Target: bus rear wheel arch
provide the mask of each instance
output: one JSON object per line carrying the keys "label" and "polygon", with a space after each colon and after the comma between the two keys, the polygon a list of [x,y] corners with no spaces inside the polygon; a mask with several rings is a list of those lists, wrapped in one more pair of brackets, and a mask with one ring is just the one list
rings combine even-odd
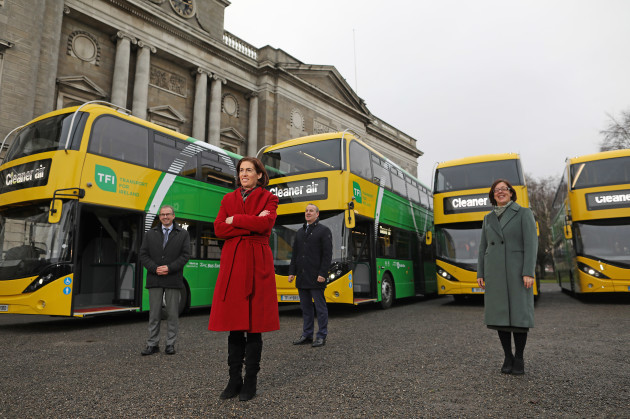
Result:
{"label": "bus rear wheel arch", "polygon": [[381,296],[380,307],[383,309],[387,309],[391,307],[393,303],[395,296],[395,292],[393,279],[389,273],[385,273],[382,278],[381,285]]}

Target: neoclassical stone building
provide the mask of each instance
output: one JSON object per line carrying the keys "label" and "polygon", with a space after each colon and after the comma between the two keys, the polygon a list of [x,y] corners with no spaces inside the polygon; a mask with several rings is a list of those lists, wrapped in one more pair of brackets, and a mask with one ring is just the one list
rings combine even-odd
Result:
{"label": "neoclassical stone building", "polygon": [[417,149],[416,140],[371,114],[365,104],[333,66],[305,64],[282,50],[269,46],[257,48],[224,30],[224,14],[229,12],[229,0],[0,0],[0,134],[3,138],[12,129],[43,113],[91,100],[105,100],[129,109],[137,116],[243,155],[255,155],[261,147],[299,136],[348,129],[415,175],[417,171],[417,159],[422,153]]}

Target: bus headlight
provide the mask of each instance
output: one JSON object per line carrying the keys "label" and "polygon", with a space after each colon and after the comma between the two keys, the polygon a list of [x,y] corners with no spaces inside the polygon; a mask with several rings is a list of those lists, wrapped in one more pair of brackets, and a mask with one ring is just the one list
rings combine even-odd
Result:
{"label": "bus headlight", "polygon": [[36,291],[49,283],[53,282],[55,279],[71,274],[72,270],[70,264],[57,264],[47,266],[25,289],[22,293],[31,293]]}
{"label": "bus headlight", "polygon": [[438,268],[438,275],[439,275],[444,278],[451,281],[458,281],[456,278],[444,270],[440,268]]}
{"label": "bus headlight", "polygon": [[329,283],[335,281],[349,272],[349,267],[347,263],[340,262],[336,262],[331,265],[328,274],[327,282]]}
{"label": "bus headlight", "polygon": [[581,262],[577,263],[579,269],[583,272],[591,276],[602,279],[609,279],[608,277],[599,271]]}

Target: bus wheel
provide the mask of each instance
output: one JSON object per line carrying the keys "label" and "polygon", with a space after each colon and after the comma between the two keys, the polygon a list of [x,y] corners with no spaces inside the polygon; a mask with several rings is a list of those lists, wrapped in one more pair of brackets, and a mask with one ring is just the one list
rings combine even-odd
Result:
{"label": "bus wheel", "polygon": [[392,277],[388,274],[384,274],[381,284],[381,308],[384,309],[390,308],[393,302],[394,298],[394,287]]}

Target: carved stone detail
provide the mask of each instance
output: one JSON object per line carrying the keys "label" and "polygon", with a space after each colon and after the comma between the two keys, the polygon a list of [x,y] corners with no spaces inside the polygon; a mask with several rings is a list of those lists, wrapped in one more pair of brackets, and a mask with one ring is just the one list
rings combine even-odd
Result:
{"label": "carved stone detail", "polygon": [[170,92],[179,96],[186,97],[187,87],[186,79],[181,76],[152,65],[150,72],[150,85]]}
{"label": "carved stone detail", "polygon": [[101,56],[101,47],[96,37],[90,33],[78,30],[71,33],[68,38],[67,47],[67,54],[81,60],[95,65],[100,66]]}
{"label": "carved stone detail", "polygon": [[301,112],[297,109],[293,109],[291,112],[291,125],[295,128],[299,129],[300,131],[304,131],[304,117]]}
{"label": "carved stone detail", "polygon": [[239,118],[239,104],[237,99],[233,94],[228,93],[223,95],[222,102],[222,111],[227,114],[234,117]]}

